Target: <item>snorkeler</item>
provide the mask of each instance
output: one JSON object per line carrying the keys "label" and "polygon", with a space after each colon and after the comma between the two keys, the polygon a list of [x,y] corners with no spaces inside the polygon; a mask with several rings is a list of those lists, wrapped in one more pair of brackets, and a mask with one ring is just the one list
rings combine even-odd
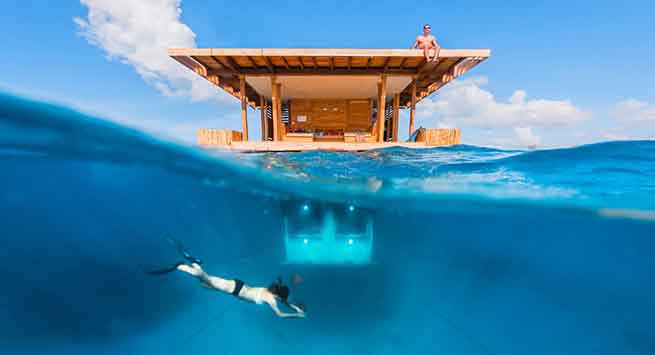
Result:
{"label": "snorkeler", "polygon": [[[176,248],[178,252],[187,262],[181,261],[170,267],[162,269],[147,271],[149,275],[163,275],[178,270],[189,274],[196,278],[200,281],[202,286],[231,294],[241,299],[258,304],[266,303],[280,317],[296,317],[305,318],[304,306],[300,304],[292,304],[288,302],[288,297],[290,293],[289,287],[283,284],[281,277],[267,288],[261,287],[252,287],[247,285],[242,281],[237,279],[231,280],[225,279],[207,274],[201,267],[202,262],[189,254],[180,242],[171,238],[167,238]],[[278,307],[278,301],[295,310],[295,313],[286,313],[281,311]]]}

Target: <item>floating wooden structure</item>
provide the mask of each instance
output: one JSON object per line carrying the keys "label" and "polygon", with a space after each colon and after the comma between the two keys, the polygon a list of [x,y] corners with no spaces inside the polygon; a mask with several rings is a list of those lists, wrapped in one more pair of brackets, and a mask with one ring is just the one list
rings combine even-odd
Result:
{"label": "floating wooden structure", "polygon": [[[198,143],[204,147],[216,147],[241,151],[293,151],[317,149],[340,150],[365,150],[397,145],[413,148],[456,144],[460,142],[461,132],[457,129],[425,129],[415,133],[415,109],[417,103],[490,56],[489,49],[442,49],[436,62],[426,62],[421,50],[401,49],[256,49],[177,48],[169,50],[169,56],[239,100],[241,104],[242,131],[202,128],[198,133]],[[260,109],[261,140],[251,140],[248,129],[248,106]],[[413,142],[398,142],[399,109],[410,109],[408,134],[415,137]]]}

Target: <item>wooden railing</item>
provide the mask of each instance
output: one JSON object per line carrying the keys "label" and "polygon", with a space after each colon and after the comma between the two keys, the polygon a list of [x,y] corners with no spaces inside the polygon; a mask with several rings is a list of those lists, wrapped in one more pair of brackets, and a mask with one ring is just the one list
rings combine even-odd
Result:
{"label": "wooden railing", "polygon": [[446,146],[460,144],[461,140],[461,130],[457,128],[449,129],[431,129],[421,128],[418,133],[416,138],[416,142],[424,142],[428,146]]}
{"label": "wooden railing", "polygon": [[242,141],[242,132],[238,131],[223,129],[199,129],[197,135],[197,143],[201,146],[221,146],[230,145],[234,141]]}

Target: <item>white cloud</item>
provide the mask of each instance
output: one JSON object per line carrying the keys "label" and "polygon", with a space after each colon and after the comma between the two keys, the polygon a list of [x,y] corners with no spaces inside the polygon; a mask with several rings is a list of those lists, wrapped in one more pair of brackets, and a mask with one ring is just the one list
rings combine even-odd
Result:
{"label": "white cloud", "polygon": [[617,103],[612,111],[614,118],[621,123],[628,123],[640,124],[651,123],[655,125],[655,106],[645,102],[634,99],[627,99]]}
{"label": "white cloud", "polygon": [[497,128],[567,126],[584,121],[590,117],[590,113],[577,107],[567,100],[527,99],[526,91],[518,90],[505,102],[498,101],[491,92],[480,88],[488,83],[486,78],[477,78],[472,80],[462,80],[456,81],[444,87],[434,99],[426,99],[418,108],[418,117],[430,121],[438,126],[447,127],[464,126],[486,128]]}
{"label": "white cloud", "polygon": [[605,140],[615,141],[624,140],[630,140],[634,138],[622,133],[618,133],[611,131],[607,131],[602,134],[602,138]]}
{"label": "white cloud", "polygon": [[517,136],[519,141],[522,145],[529,146],[536,146],[540,145],[541,141],[540,137],[534,134],[531,127],[515,127],[514,130]]}
{"label": "white cloud", "polygon": [[227,97],[209,83],[167,56],[167,49],[173,47],[196,47],[194,32],[180,20],[181,10],[181,0],[80,0],[81,4],[88,8],[88,15],[86,19],[77,17],[73,20],[79,27],[81,35],[90,43],[104,50],[110,59],[115,59],[132,66],[143,79],[166,96],[187,97],[194,101],[220,99]]}

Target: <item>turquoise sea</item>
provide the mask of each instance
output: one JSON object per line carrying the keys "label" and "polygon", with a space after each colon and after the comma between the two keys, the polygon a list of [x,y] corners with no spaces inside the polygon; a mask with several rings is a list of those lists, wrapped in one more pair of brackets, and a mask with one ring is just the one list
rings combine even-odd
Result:
{"label": "turquoise sea", "polygon": [[[1,94],[0,105],[0,268],[4,277],[0,293],[0,354],[374,354],[595,354],[655,354],[655,141],[608,142],[565,149],[510,151],[462,145],[424,150],[388,149],[359,153],[230,154],[185,147],[63,107]],[[264,287],[280,276],[300,275],[305,281],[292,288],[291,299],[307,304],[307,319],[279,319],[267,308],[199,287],[198,281],[180,273],[156,277],[145,275],[143,270],[176,262],[177,254],[163,238],[169,234],[182,241],[210,273]],[[329,248],[321,250],[324,240],[306,235],[334,235]]]}

